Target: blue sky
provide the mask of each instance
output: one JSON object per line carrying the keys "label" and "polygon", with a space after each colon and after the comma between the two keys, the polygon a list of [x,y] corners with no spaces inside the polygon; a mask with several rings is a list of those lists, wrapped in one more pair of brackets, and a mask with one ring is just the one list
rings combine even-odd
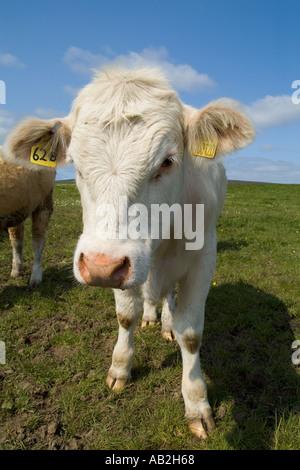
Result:
{"label": "blue sky", "polygon": [[[83,0],[51,0],[0,0],[0,79],[6,85],[5,102],[0,92],[0,145],[14,124],[27,115],[33,115],[43,118],[57,117],[68,114],[75,92],[91,80],[91,69],[112,62],[121,62],[128,66],[153,65],[162,67],[182,100],[195,107],[200,107],[217,98],[225,96],[241,101],[257,127],[257,138],[251,146],[225,158],[228,178],[233,179],[300,184],[300,103],[300,54],[300,0]],[[58,179],[75,177],[73,167],[58,171]],[[296,79],[299,83],[294,90],[291,85]]]}

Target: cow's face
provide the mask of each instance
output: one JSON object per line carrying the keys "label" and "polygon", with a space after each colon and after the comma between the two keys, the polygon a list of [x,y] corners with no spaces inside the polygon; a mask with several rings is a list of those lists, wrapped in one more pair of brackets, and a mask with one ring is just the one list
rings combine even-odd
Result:
{"label": "cow's face", "polygon": [[[82,283],[120,288],[126,288],[142,284],[146,280],[153,250],[161,243],[161,232],[152,237],[152,207],[163,203],[170,207],[175,203],[181,203],[185,161],[189,167],[189,177],[197,186],[197,171],[202,171],[204,165],[194,156],[206,142],[217,142],[216,159],[220,155],[242,148],[252,142],[254,135],[253,127],[236,103],[229,100],[216,101],[199,110],[183,105],[175,92],[156,70],[145,70],[100,72],[79,94],[68,117],[62,119],[42,120],[34,118],[20,123],[7,138],[4,148],[4,158],[28,166],[33,170],[41,167],[30,163],[31,149],[41,141],[49,148],[49,153],[55,152],[57,164],[62,164],[69,159],[74,160],[77,176],[77,184],[81,195],[84,227],[75,252],[74,261],[75,276]],[[131,230],[137,223],[143,223],[138,237],[138,230]]]}
{"label": "cow's face", "polygon": [[164,203],[170,206],[181,201],[184,162],[183,125],[183,108],[175,94],[168,93],[168,98],[153,96],[146,105],[137,88],[131,91],[131,102],[122,104],[122,113],[118,114],[116,108],[124,98],[125,89],[117,96],[110,116],[102,112],[103,102],[94,103],[92,115],[86,100],[77,99],[78,107],[73,110],[75,121],[68,153],[75,165],[77,177],[77,185],[81,195],[84,227],[74,256],[74,272],[78,281],[94,285],[126,288],[142,284],[146,280],[152,252],[161,241],[162,231],[156,239],[151,238],[151,205]]}

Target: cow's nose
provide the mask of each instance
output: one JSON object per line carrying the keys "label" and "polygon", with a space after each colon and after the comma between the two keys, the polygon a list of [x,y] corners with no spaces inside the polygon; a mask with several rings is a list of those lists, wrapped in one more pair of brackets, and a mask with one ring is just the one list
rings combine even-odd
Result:
{"label": "cow's nose", "polygon": [[106,287],[121,288],[129,276],[130,266],[129,258],[125,257],[117,259],[110,258],[109,256],[102,254],[92,254],[86,255],[81,253],[78,264],[80,274],[84,280],[88,285]]}

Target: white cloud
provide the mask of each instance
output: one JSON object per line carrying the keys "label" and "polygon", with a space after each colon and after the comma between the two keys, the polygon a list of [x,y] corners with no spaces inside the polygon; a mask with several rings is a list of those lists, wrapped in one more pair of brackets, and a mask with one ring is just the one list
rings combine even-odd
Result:
{"label": "white cloud", "polygon": [[268,95],[265,97],[258,100],[246,108],[246,110],[252,119],[257,128],[260,129],[279,126],[298,121],[300,121],[300,105],[294,104],[293,103],[290,95],[272,96]]}
{"label": "white cloud", "polygon": [[6,67],[11,67],[18,68],[20,69],[25,67],[25,65],[16,57],[8,53],[0,53],[0,64]]}
{"label": "white cloud", "polygon": [[91,52],[75,47],[70,47],[67,51],[64,56],[64,62],[70,67],[73,72],[84,75],[90,75],[92,68],[96,68],[102,65],[108,61],[107,57],[101,54],[92,54]]}
{"label": "white cloud", "polygon": [[236,180],[273,183],[292,184],[300,184],[300,162],[283,161],[279,160],[277,161],[265,158],[230,155],[225,159],[225,163],[228,179]]}
{"label": "white cloud", "polygon": [[114,61],[116,63],[120,63],[125,66],[130,68],[139,67],[159,67],[164,71],[174,87],[178,90],[187,91],[194,91],[209,88],[215,85],[214,81],[206,74],[202,73],[202,74],[199,73],[189,65],[183,64],[176,65],[168,61],[168,53],[166,48],[162,47],[158,49],[148,48],[150,49],[144,49],[141,53],[129,52],[129,54],[116,57]]}
{"label": "white cloud", "polygon": [[92,68],[97,68],[103,65],[112,64],[120,64],[128,68],[143,67],[159,67],[163,70],[174,87],[180,91],[197,91],[207,89],[216,85],[214,81],[205,73],[200,73],[187,64],[180,64],[176,65],[168,60],[168,52],[166,48],[162,47],[157,49],[153,48],[144,49],[139,53],[132,51],[125,55],[114,56],[111,50],[107,51],[107,55],[99,54],[94,54],[89,51],[74,47],[70,47],[64,55],[64,62],[76,73],[84,75],[90,75]]}

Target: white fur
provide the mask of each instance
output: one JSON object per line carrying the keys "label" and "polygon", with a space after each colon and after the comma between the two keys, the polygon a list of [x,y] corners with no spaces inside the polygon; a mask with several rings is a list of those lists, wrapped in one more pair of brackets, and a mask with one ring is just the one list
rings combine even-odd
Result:
{"label": "white fur", "polygon": [[[143,296],[145,310],[144,323],[156,321],[156,305],[165,297],[163,312],[163,330],[171,337],[171,328],[181,348],[183,364],[182,392],[185,401],[186,415],[194,433],[205,438],[202,422],[210,430],[214,424],[207,399],[206,386],[200,370],[199,352],[204,322],[205,303],[216,262],[216,223],[221,212],[226,193],[226,175],[220,156],[250,144],[254,136],[253,127],[237,103],[231,100],[221,100],[214,102],[199,110],[183,104],[159,71],[150,69],[127,70],[123,69],[112,69],[98,72],[93,81],[80,92],[66,121],[68,125],[61,132],[70,132],[71,142],[66,150],[67,158],[72,159],[77,170],[77,183],[82,199],[84,229],[74,254],[74,273],[79,282],[85,282],[80,273],[78,263],[81,255],[103,254],[114,259],[125,257],[130,259],[131,268],[130,275],[122,290],[114,290],[119,324],[119,338],[115,348],[107,382],[110,387],[117,390],[129,380],[133,356],[133,330],[141,312]],[[204,204],[204,247],[197,251],[186,251],[186,239],[130,240],[102,240],[97,235],[98,226],[113,226],[112,215],[99,216],[99,206],[110,203],[118,215],[118,201],[120,196],[127,196],[129,204],[138,203],[144,204],[150,213],[151,204],[193,204]],[[217,155],[213,160],[192,155],[204,140],[218,140]],[[174,284],[179,286],[178,304],[175,309],[173,291]],[[166,170],[161,164],[170,156],[174,164]],[[142,287],[142,298],[138,286]]]}

